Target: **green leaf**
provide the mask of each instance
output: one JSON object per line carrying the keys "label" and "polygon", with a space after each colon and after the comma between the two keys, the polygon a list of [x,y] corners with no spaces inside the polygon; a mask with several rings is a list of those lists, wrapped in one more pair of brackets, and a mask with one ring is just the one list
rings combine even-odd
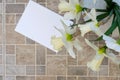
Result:
{"label": "green leaf", "polygon": [[104,0],[108,6],[111,6],[112,4],[112,0]]}
{"label": "green leaf", "polygon": [[101,14],[97,16],[97,20],[100,21],[107,17],[109,14],[108,12]]}

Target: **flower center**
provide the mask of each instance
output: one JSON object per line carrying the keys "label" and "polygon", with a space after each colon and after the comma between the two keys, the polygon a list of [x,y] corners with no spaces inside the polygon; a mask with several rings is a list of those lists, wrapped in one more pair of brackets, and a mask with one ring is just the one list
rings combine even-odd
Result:
{"label": "flower center", "polygon": [[67,33],[66,33],[65,37],[66,35],[66,40],[68,41],[72,41],[73,36],[71,34]]}
{"label": "flower center", "polygon": [[118,40],[117,41],[116,43],[120,45],[120,39]]}
{"label": "flower center", "polygon": [[96,23],[95,26],[98,27],[101,25],[98,23]]}
{"label": "flower center", "polygon": [[76,8],[75,12],[78,13],[82,11],[82,7],[78,4],[76,4],[75,8]]}
{"label": "flower center", "polygon": [[105,46],[101,48],[98,50],[99,55],[100,54],[106,53],[106,48],[108,47]]}

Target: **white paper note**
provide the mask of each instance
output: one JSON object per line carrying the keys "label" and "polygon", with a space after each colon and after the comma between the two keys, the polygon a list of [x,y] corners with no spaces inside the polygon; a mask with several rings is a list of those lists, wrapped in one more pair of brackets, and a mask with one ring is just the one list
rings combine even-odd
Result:
{"label": "white paper note", "polygon": [[[61,20],[63,20],[63,19],[64,18],[59,15],[42,6],[31,0],[30,0],[24,12],[17,25],[15,31],[21,34],[22,34],[27,37],[37,42],[50,49],[56,52],[57,52],[57,51],[53,49],[53,47],[50,42],[51,38],[53,35],[60,36],[62,35],[53,27],[55,26],[59,28],[62,28],[63,30],[63,27],[60,21]],[[65,21],[64,19],[65,23],[68,25],[72,24],[71,23],[70,21]]]}

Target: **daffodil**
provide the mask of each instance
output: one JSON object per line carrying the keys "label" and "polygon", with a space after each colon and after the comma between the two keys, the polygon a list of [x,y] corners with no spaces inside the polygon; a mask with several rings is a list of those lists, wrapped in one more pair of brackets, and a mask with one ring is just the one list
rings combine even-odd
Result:
{"label": "daffodil", "polygon": [[76,19],[76,21],[77,23],[80,17],[80,14],[82,10],[82,8],[80,4],[79,0],[69,0],[69,2],[68,2],[65,0],[60,0],[60,4],[58,6],[60,12],[66,12],[64,16],[64,18],[69,20],[72,19]]}
{"label": "daffodil", "polygon": [[104,39],[107,47],[114,50],[118,52],[120,52],[120,40],[117,40],[117,41],[111,37],[104,35],[103,34],[103,39]]}
{"label": "daffodil", "polygon": [[82,48],[80,45],[80,43],[78,39],[76,37],[73,41],[73,35],[76,31],[76,30],[75,26],[74,29],[70,29],[72,28],[68,26],[62,21],[62,25],[63,24],[65,30],[59,29],[55,27],[57,31],[58,30],[62,35],[62,41],[64,45],[64,46],[68,52],[71,57],[73,58],[77,57],[75,55],[75,53],[73,49],[73,47],[77,49],[77,50],[81,50]]}
{"label": "daffodil", "polygon": [[100,70],[100,66],[105,56],[106,57],[107,57],[113,61],[114,63],[119,64],[120,64],[120,62],[116,56],[112,53],[107,53],[106,50],[107,47],[105,47],[99,48],[90,42],[88,41],[90,40],[85,39],[86,43],[92,48],[96,51],[96,55],[94,56],[93,60],[87,63],[87,66],[94,71],[99,71]]}
{"label": "daffodil", "polygon": [[52,44],[54,49],[58,51],[60,51],[64,45],[63,46],[62,38],[60,37],[52,36],[51,40],[51,44]]}
{"label": "daffodil", "polygon": [[83,36],[87,33],[91,31],[95,32],[98,36],[101,36],[103,34],[100,29],[99,26],[100,26],[96,18],[96,12],[94,8],[92,8],[90,12],[91,13],[87,13],[85,10],[85,12],[90,19],[92,19],[92,21],[88,23],[81,25],[83,24],[79,24],[78,27],[80,28],[81,32],[81,36]]}

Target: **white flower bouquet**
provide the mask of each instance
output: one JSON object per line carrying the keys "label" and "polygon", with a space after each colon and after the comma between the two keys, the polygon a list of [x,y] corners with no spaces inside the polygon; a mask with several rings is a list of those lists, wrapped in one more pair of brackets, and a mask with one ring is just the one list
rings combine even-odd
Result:
{"label": "white flower bouquet", "polygon": [[[60,0],[60,2],[58,6],[59,10],[60,13],[64,13],[64,18],[73,22],[73,24],[69,26],[67,26],[62,20],[61,23],[63,24],[64,30],[59,29],[55,27],[57,31],[58,31],[61,33],[61,37],[59,37],[53,36],[51,39],[51,44],[53,45],[54,49],[58,50],[58,51],[62,49],[63,45],[65,47],[69,54],[72,58],[75,58],[75,53],[73,49],[74,48],[79,51],[83,50],[81,45],[79,44],[81,43],[78,38],[78,36],[82,37],[88,45],[96,51],[96,55],[95,55],[93,60],[89,62],[88,62],[87,66],[93,70],[94,71],[99,71],[100,66],[104,58],[105,57],[106,57],[112,60],[114,63],[119,64],[120,64],[119,58],[113,53],[110,52],[110,50],[114,50],[119,53],[120,51],[120,35],[119,35],[117,40],[113,39],[111,35],[116,30],[114,29],[118,29],[118,30],[120,34],[120,0],[104,0],[104,1],[106,4],[106,8],[104,9],[98,9],[94,7],[92,8],[88,8],[84,7],[81,1],[77,0],[70,0],[68,1],[64,0]],[[94,32],[98,37],[94,40],[92,41],[98,41],[102,40],[105,42],[103,46],[97,46],[88,40],[85,36],[87,32]],[[112,20],[111,26],[108,26],[108,28],[105,33],[99,28],[101,27],[108,22],[109,19],[113,19]],[[96,0],[90,0],[93,1],[93,6],[97,5],[96,4]],[[85,17],[87,17],[87,20],[85,20]],[[98,16],[97,13],[100,13]]]}

